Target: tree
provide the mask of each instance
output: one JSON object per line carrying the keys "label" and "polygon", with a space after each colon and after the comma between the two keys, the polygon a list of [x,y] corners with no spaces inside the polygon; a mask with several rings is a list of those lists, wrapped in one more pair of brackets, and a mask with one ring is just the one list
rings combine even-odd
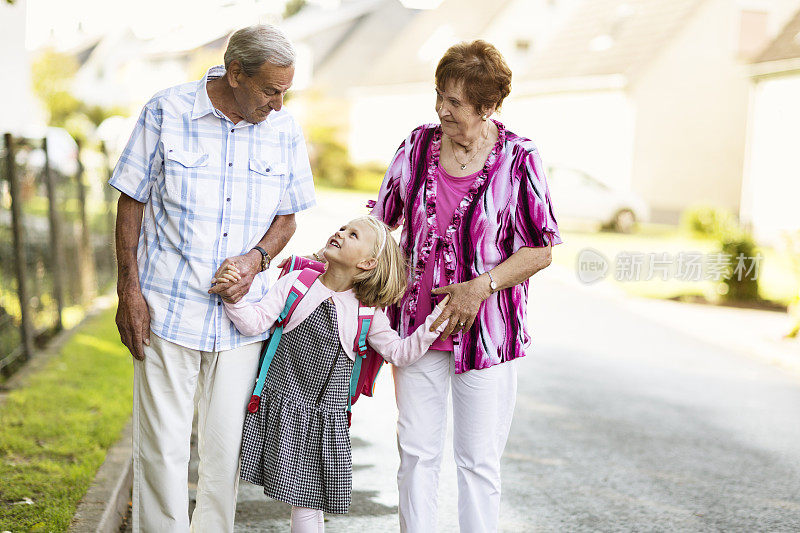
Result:
{"label": "tree", "polygon": [[306,6],[307,2],[306,0],[289,0],[285,5],[284,13],[283,14],[283,18],[286,19],[296,14],[300,11]]}
{"label": "tree", "polygon": [[33,63],[31,67],[32,77],[32,88],[37,97],[42,101],[49,115],[49,124],[55,126],[63,126],[71,115],[79,111],[82,103],[70,93],[69,86],[71,81],[78,69],[78,64],[73,56],[50,49],[46,49]]}

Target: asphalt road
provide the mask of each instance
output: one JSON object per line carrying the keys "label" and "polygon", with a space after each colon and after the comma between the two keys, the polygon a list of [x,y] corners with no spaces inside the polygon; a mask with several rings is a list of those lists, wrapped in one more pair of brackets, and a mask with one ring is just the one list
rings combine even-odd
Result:
{"label": "asphalt road", "polygon": [[[519,390],[514,421],[504,457],[501,530],[505,532],[662,531],[800,531],[800,379],[775,366],[712,346],[632,313],[621,303],[544,271],[533,277],[529,306],[533,343],[529,355],[518,362]],[[378,382],[376,398],[361,400],[354,409],[352,436],[355,468],[353,502],[350,515],[326,517],[329,532],[397,532],[395,473],[397,464],[391,372],[383,371]],[[240,488],[236,531],[288,531],[289,506],[265,499],[259,488],[243,482]],[[326,202],[327,207],[300,218],[300,229],[293,245],[298,252],[327,237],[332,220],[347,219],[357,201]],[[455,470],[449,439],[440,487],[439,531],[457,531]]]}

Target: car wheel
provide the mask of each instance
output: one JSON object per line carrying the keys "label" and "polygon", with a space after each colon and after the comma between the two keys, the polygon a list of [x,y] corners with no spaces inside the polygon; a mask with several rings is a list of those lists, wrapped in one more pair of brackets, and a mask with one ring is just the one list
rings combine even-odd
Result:
{"label": "car wheel", "polygon": [[618,212],[615,216],[611,224],[614,231],[621,233],[631,233],[636,225],[636,218],[634,214],[631,210],[625,209]]}

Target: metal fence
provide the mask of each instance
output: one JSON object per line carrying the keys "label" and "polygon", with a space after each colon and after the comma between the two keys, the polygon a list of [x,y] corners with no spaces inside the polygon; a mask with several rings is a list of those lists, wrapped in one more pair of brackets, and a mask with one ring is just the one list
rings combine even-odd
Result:
{"label": "metal fence", "polygon": [[[60,161],[54,161],[47,138],[35,139],[15,137],[6,132],[0,151],[0,274],[0,372],[6,375],[32,355],[33,351],[55,333],[79,319],[96,295],[110,288],[115,278],[113,239],[113,205],[117,197],[105,183],[110,168],[105,150],[84,150],[78,145],[77,156],[72,159],[72,168]],[[85,167],[81,160],[91,160],[90,169]]]}

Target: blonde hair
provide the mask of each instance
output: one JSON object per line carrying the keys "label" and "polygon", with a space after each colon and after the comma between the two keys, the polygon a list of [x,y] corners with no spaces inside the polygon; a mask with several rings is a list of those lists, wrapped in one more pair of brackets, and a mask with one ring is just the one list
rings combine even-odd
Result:
{"label": "blonde hair", "polygon": [[377,261],[376,268],[358,273],[354,278],[353,289],[356,297],[363,305],[367,306],[384,308],[399,301],[406,289],[407,281],[406,261],[397,243],[390,233],[388,226],[374,216],[366,215],[353,221],[365,222],[374,230],[376,238],[372,252]]}

